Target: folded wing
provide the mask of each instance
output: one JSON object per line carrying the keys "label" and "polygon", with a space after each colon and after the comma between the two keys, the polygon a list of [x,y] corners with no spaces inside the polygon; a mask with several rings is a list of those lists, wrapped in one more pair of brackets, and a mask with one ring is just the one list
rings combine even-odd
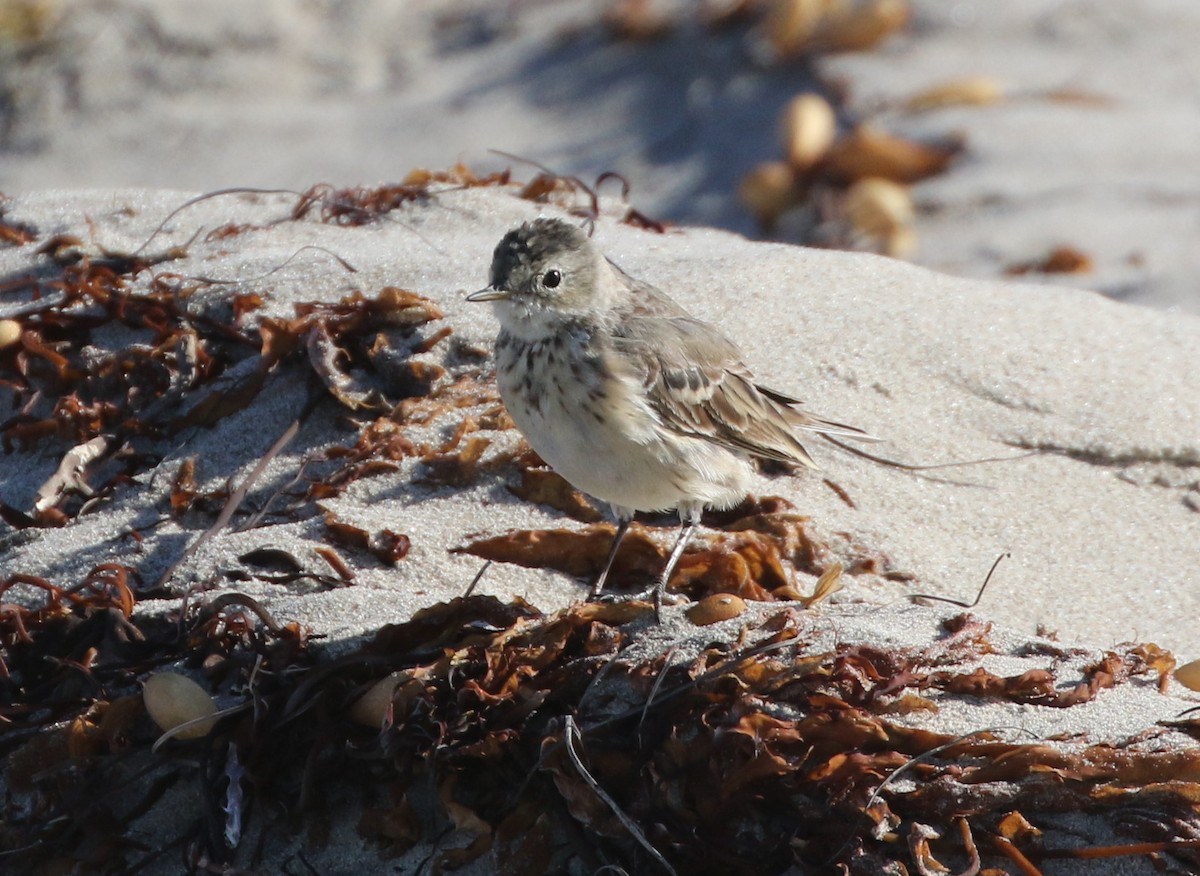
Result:
{"label": "folded wing", "polygon": [[817,418],[794,407],[800,402],[779,392],[757,386],[736,345],[708,323],[685,316],[637,316],[623,320],[614,344],[627,367],[633,367],[646,390],[651,404],[665,427],[681,434],[696,437],[757,456],[817,467],[796,435],[796,430],[830,434],[848,438],[872,440],[870,436],[856,428]]}

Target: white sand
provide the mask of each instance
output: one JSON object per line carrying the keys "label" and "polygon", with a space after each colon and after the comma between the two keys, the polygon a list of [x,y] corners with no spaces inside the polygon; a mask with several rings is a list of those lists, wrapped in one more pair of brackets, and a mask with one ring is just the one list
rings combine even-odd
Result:
{"label": "white sand", "polygon": [[[1194,633],[1179,619],[1197,616],[1200,548],[1187,498],[1194,497],[1200,443],[1200,362],[1194,354],[1197,320],[1113,303],[1086,292],[956,280],[881,258],[748,243],[730,235],[701,229],[658,236],[608,220],[600,221],[596,239],[623,267],[657,284],[739,340],[762,381],[799,395],[818,413],[863,427],[887,439],[883,454],[926,465],[1015,454],[1014,445],[1046,448],[1036,457],[915,474],[889,469],[816,443],[822,473],[761,480],[757,493],[786,495],[831,542],[840,532],[914,577],[910,585],[860,575],[845,596],[890,602],[920,591],[971,599],[996,555],[1010,550],[980,608],[1017,630],[1032,633],[1039,623],[1098,646],[1138,637],[1197,657]],[[265,313],[290,314],[292,300],[337,300],[350,289],[401,285],[439,301],[458,337],[487,346],[496,328],[489,310],[462,302],[461,292],[482,285],[491,248],[504,230],[540,209],[500,191],[451,192],[371,228],[342,228],[310,222],[287,223],[209,244],[198,242],[169,270],[212,277],[256,278],[307,243],[327,247],[359,269],[353,276],[318,251],[308,250],[276,274],[241,285],[267,295]],[[498,483],[483,482],[465,491],[428,491],[409,484],[412,462],[396,476],[370,477],[327,504],[339,517],[372,530],[390,528],[413,535],[414,554],[395,569],[367,568],[353,590],[306,595],[294,603],[265,587],[282,611],[338,634],[372,628],[371,618],[331,620],[327,611],[370,601],[396,620],[420,604],[460,592],[479,566],[475,560],[446,553],[474,533],[498,533],[514,526],[562,525],[559,516],[517,500]],[[250,468],[303,404],[303,387],[279,385],[216,429],[182,436],[154,480],[131,489],[72,527],[42,532],[36,541],[5,552],[4,568],[72,578],[106,557],[162,571],[183,539],[172,524],[152,530],[139,550],[113,536],[132,521],[155,519],[179,458],[196,454],[201,478],[214,486]],[[185,195],[133,193],[47,193],[16,200],[11,213],[47,233],[73,231],[111,248],[133,248]],[[234,196],[208,201],[177,216],[149,249],[190,239],[197,229],[282,215],[288,202],[274,195],[255,204]],[[310,524],[223,535],[183,569],[184,579],[203,580],[255,544],[316,537]],[[523,595],[546,608],[579,596],[579,585],[554,574],[509,567],[485,577],[484,591]],[[57,464],[58,451],[5,456],[4,499],[23,508]],[[300,456],[332,441],[349,442],[326,415],[315,418],[279,460],[261,488],[291,475]],[[0,268],[7,276],[36,261],[31,246],[0,251]],[[847,505],[818,479],[826,476],[846,490],[857,507]],[[201,294],[225,297],[224,286]]]}

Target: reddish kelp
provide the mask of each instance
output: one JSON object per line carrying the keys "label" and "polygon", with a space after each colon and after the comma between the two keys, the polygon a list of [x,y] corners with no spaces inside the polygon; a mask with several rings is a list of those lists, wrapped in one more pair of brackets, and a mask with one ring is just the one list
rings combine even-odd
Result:
{"label": "reddish kelp", "polygon": [[[757,611],[659,650],[641,645],[653,612],[645,603],[583,604],[546,617],[524,603],[473,596],[430,607],[335,658],[316,656],[302,628],[279,623],[252,599],[235,593],[151,623],[128,613],[134,597],[120,570],[108,569],[68,592],[34,581],[48,593],[43,607],[4,614],[6,742],[12,794],[3,828],[10,861],[32,870],[54,865],[136,870],[172,848],[194,868],[262,866],[298,833],[313,855],[328,843],[338,801],[353,787],[358,833],[385,857],[427,844],[434,873],[489,855],[498,872],[534,874],[616,865],[633,872],[722,873],[925,873],[948,872],[1037,873],[1045,860],[1152,854],[1167,872],[1186,872],[1200,861],[1187,837],[1199,822],[1195,790],[1200,758],[1193,749],[1153,744],[1154,733],[1116,742],[1009,742],[992,730],[960,737],[919,728],[910,718],[941,709],[956,698],[1077,708],[1104,689],[1165,678],[1174,661],[1151,645],[1115,650],[1081,666],[1081,680],[1066,684],[1068,651],[1045,656],[1045,667],[1010,679],[970,668],[995,650],[986,625],[966,614],[952,619],[928,646],[885,650],[859,643],[814,649],[823,621],[793,604]],[[223,704],[207,734],[148,751],[156,732],[132,683],[136,674],[170,659],[181,661]],[[1127,846],[1064,844],[1061,819],[1079,813],[1130,841]],[[162,801],[185,813],[154,851],[144,848],[147,813]],[[69,658],[43,668],[27,662],[52,637],[70,639]],[[72,717],[65,706],[83,693],[92,704]],[[64,719],[47,725],[47,710]]]}

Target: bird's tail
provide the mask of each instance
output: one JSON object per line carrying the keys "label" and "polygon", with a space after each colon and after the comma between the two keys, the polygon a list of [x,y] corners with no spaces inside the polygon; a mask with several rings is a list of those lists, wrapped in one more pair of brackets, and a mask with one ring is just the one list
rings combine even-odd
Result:
{"label": "bird's tail", "polygon": [[755,386],[760,393],[778,403],[792,426],[807,431],[864,442],[880,442],[884,440],[856,427],[828,420],[808,413],[800,409],[801,401],[776,390],[761,386]]}
{"label": "bird's tail", "polygon": [[789,408],[789,412],[792,416],[788,418],[796,427],[806,431],[863,442],[875,443],[885,440],[856,427],[827,420]]}

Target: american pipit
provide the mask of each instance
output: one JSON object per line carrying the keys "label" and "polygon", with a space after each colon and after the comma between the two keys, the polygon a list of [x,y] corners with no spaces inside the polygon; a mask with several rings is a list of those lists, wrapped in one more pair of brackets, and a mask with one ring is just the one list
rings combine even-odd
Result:
{"label": "american pipit", "polygon": [[729,508],[745,498],[751,478],[751,455],[817,467],[796,435],[805,431],[869,440],[863,431],[799,411],[796,399],[756,384],[737,346],[712,325],[693,317],[662,292],[629,276],[604,256],[579,229],[558,219],[539,219],[509,231],[494,250],[489,287],[468,296],[467,301],[493,301],[501,327],[495,346],[499,391],[515,423],[538,454],[576,488],[610,504],[619,524],[604,566],[590,593],[598,597],[635,511],[678,510],[682,528],[653,591],[657,611],[670,576],[705,508]]}

